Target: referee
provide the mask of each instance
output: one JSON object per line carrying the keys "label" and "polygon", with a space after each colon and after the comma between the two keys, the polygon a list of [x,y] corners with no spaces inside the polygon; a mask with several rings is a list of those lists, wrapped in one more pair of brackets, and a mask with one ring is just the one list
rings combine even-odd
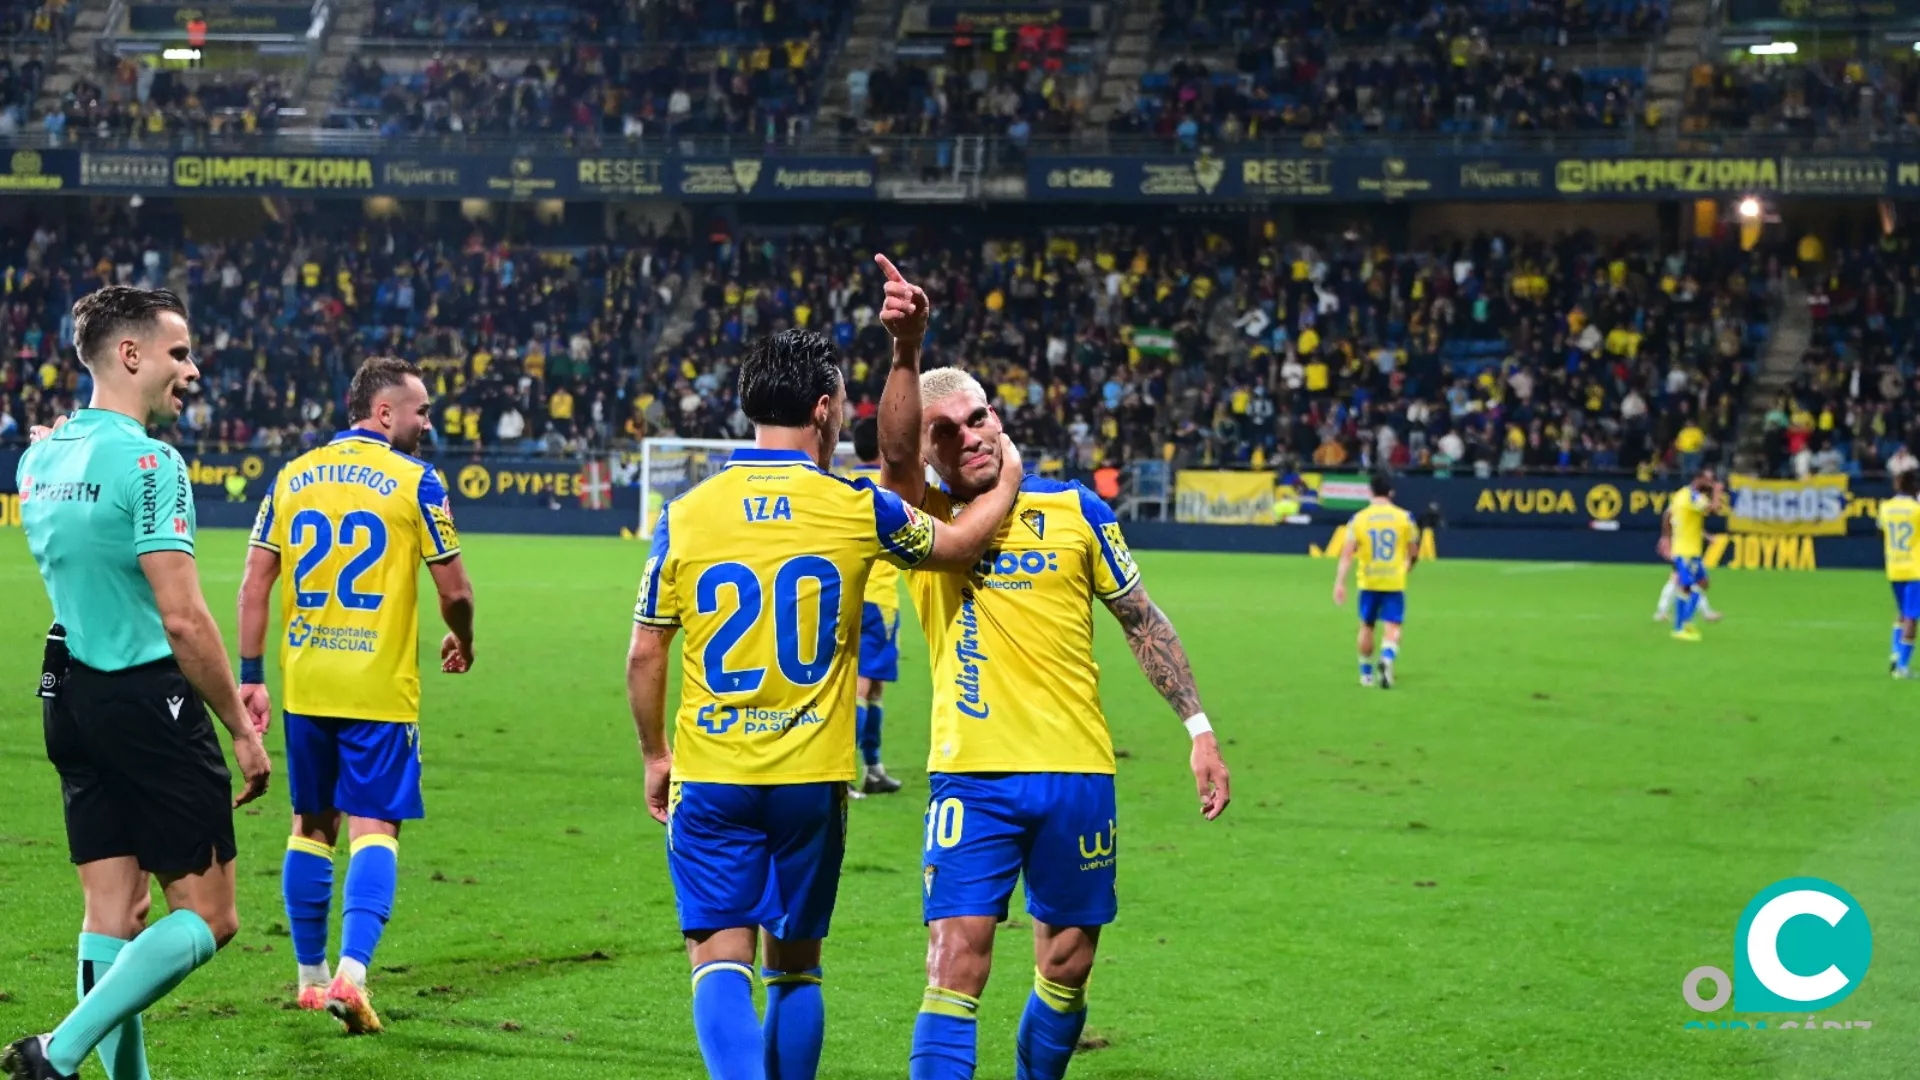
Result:
{"label": "referee", "polygon": [[[185,464],[173,448],[146,436],[147,425],[172,425],[197,377],[184,305],[171,292],[114,286],[87,295],[74,308],[76,350],[95,380],[91,406],[36,436],[18,466],[22,521],[56,615],[41,680],[46,749],[61,778],[70,856],[77,867],[87,907],[79,945],[78,1007],[51,1033],[23,1038],[0,1051],[0,1071],[13,1080],[68,1080],[97,1046],[111,1080],[145,1080],[147,1074],[140,1016],[237,933],[232,808],[260,796],[271,768],[260,738],[268,718],[245,713],[220,633],[201,595],[194,558],[195,514]],[[229,730],[246,787],[236,801],[207,703]],[[151,875],[159,879],[172,913],[146,928]]]}

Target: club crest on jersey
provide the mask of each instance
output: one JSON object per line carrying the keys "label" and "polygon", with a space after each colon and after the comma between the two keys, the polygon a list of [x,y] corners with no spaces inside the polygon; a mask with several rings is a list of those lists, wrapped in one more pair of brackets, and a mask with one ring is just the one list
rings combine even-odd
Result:
{"label": "club crest on jersey", "polygon": [[1045,515],[1043,511],[1031,508],[1021,512],[1019,516],[1022,523],[1026,525],[1036,538],[1044,539],[1045,527]]}

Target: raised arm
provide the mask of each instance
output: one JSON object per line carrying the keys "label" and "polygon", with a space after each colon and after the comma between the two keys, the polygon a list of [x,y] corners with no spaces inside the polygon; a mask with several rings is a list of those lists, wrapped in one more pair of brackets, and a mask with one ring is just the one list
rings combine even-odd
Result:
{"label": "raised arm", "polygon": [[1195,778],[1202,813],[1209,821],[1219,817],[1230,801],[1229,773],[1221,756],[1217,739],[1204,713],[1188,657],[1171,621],[1152,601],[1143,585],[1138,585],[1106,604],[1120,625],[1144,675],[1183,722],[1193,740],[1190,764]]}
{"label": "raised arm", "polygon": [[923,419],[919,380],[921,350],[931,307],[924,291],[908,282],[884,254],[874,256],[887,278],[880,320],[893,339],[892,362],[877,414],[882,458],[881,483],[912,506],[921,505],[927,483],[921,448]]}

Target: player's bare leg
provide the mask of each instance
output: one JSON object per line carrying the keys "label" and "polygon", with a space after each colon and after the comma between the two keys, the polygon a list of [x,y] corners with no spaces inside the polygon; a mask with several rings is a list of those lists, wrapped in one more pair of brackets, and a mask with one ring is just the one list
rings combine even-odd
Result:
{"label": "player's bare leg", "polygon": [[295,811],[283,871],[283,891],[297,966],[297,1008],[308,1011],[326,1010],[326,992],[333,975],[327,963],[327,928],[333,889],[333,860],[343,816],[336,809],[309,814]]}
{"label": "player's bare leg", "polygon": [[1402,624],[1388,622],[1383,624],[1382,636],[1384,642],[1378,667],[1379,685],[1384,689],[1392,689],[1394,681]]}
{"label": "player's bare leg", "polygon": [[341,958],[335,976],[327,989],[325,1006],[350,1035],[379,1034],[384,1028],[372,1006],[366,985],[368,962],[391,913],[400,823],[356,816],[348,816],[351,858],[344,894]]}
{"label": "player's bare leg", "polygon": [[1703,581],[1696,590],[1697,603],[1700,616],[1704,621],[1711,623],[1721,621],[1722,613],[1712,607],[1709,598],[1709,584]]}
{"label": "player's bare leg", "polygon": [[911,1080],[965,1080],[974,1076],[977,1053],[976,1015],[980,998],[991,973],[993,943],[997,921],[992,915],[970,915],[937,919],[929,923],[929,942],[926,962],[928,982],[917,1019],[909,1073]]}
{"label": "player's bare leg", "polygon": [[[145,928],[152,901],[151,877],[139,868],[136,858],[124,857],[83,863],[77,869],[85,899],[80,956],[80,976],[77,989],[82,999],[106,975],[121,949]],[[138,1015],[125,1021],[101,1040],[96,1050],[110,1078],[147,1076],[143,1023]]]}
{"label": "player's bare leg", "polygon": [[1365,687],[1372,687],[1374,683],[1373,667],[1374,641],[1374,626],[1362,622],[1357,633],[1357,651],[1360,667],[1360,686]]}
{"label": "player's bare leg", "polygon": [[1095,958],[1100,927],[1054,926],[1035,919],[1034,938],[1036,969],[1034,985],[1017,1035],[1017,1080],[1063,1080],[1084,1028],[1087,1005],[1087,988]]}

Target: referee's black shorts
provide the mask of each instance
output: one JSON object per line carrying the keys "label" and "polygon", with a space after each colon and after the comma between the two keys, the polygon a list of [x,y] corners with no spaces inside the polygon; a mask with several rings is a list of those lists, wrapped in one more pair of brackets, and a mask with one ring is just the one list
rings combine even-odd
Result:
{"label": "referee's black shorts", "polygon": [[43,702],[44,733],[48,756],[61,777],[70,855],[75,865],[115,857],[136,857],[142,870],[159,875],[204,872],[214,860],[224,864],[236,856],[231,803],[231,779],[208,711],[171,658],[116,672],[102,672],[74,661],[56,696]]}

